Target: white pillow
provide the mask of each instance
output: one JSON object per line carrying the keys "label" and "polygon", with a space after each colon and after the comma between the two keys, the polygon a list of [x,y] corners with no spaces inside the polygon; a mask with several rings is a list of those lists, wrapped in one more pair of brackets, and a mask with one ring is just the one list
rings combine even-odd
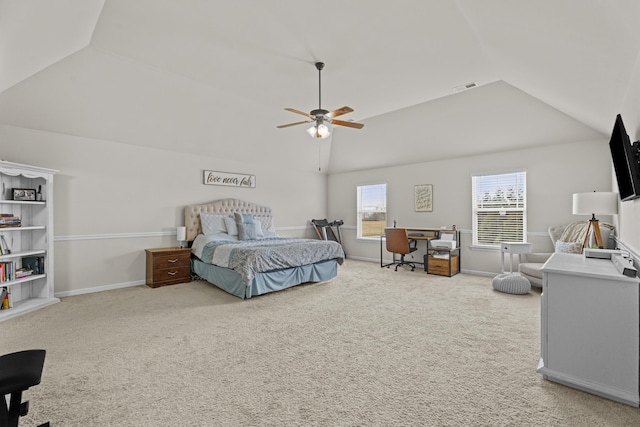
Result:
{"label": "white pillow", "polygon": [[234,236],[238,236],[238,229],[234,216],[225,216],[224,219],[224,223],[226,227],[226,232],[230,235]]}
{"label": "white pillow", "polygon": [[227,233],[227,229],[224,222],[225,215],[221,215],[205,213],[201,213],[200,218],[202,233],[206,235],[207,234]]}
{"label": "white pillow", "polygon": [[556,252],[563,253],[580,254],[582,247],[582,243],[572,242],[566,242],[558,240],[555,247]]}
{"label": "white pillow", "polygon": [[272,216],[260,216],[254,215],[254,223],[259,222],[265,238],[270,237],[277,237],[275,230],[274,222]]}

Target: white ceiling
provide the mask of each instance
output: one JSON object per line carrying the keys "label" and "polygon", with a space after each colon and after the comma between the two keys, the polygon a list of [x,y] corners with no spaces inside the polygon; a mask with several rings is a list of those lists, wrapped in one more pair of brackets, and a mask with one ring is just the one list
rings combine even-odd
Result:
{"label": "white ceiling", "polygon": [[[235,161],[266,162],[275,167],[317,171],[320,147],[324,173],[411,163],[566,142],[606,139],[626,95],[640,49],[640,33],[635,29],[640,12],[640,2],[633,0],[526,0],[402,0],[398,1],[350,0],[314,2],[303,0],[255,0],[251,1],[159,0],[0,0],[0,123],[96,139],[194,153]],[[306,112],[318,107],[318,74],[313,64],[321,60],[327,65],[322,73],[322,107],[330,110],[347,105],[356,111],[342,117],[366,124],[362,130],[335,127],[331,140],[319,142],[308,137],[303,126],[279,129],[274,126],[305,119],[282,109],[289,106]],[[479,87],[457,93],[452,88],[474,81]]]}

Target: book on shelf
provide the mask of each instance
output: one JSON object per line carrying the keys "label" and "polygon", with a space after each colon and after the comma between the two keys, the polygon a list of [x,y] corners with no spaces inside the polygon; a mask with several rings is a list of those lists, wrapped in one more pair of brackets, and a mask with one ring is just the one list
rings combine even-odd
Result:
{"label": "book on shelf", "polygon": [[23,269],[32,270],[33,274],[44,274],[44,256],[32,256],[28,257],[23,257],[21,260],[21,265]]}
{"label": "book on shelf", "polygon": [[13,227],[20,227],[21,225],[21,218],[12,214],[4,214],[0,213],[0,228]]}
{"label": "book on shelf", "polygon": [[4,235],[0,235],[0,254],[2,255],[9,254],[11,253],[11,249],[10,249],[8,244],[6,240]]}
{"label": "book on shelf", "polygon": [[7,310],[13,308],[13,298],[11,288],[7,287],[3,287],[1,291],[0,292],[0,309],[3,310]]}
{"label": "book on shelf", "polygon": [[0,262],[0,282],[5,282],[15,280],[15,263],[12,261],[7,261],[5,262]]}
{"label": "book on shelf", "polygon": [[33,270],[32,270],[25,268],[20,268],[15,270],[15,278],[18,279],[22,278],[27,277],[33,274]]}

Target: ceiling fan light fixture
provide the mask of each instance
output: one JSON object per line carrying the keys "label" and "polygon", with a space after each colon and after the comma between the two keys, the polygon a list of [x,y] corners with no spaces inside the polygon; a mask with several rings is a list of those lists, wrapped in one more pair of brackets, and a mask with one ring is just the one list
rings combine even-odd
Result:
{"label": "ceiling fan light fixture", "polygon": [[324,139],[330,136],[331,134],[329,127],[324,124],[320,124],[318,125],[314,125],[307,129],[307,131],[311,137],[316,138]]}
{"label": "ceiling fan light fixture", "polygon": [[310,120],[280,125],[276,128],[285,128],[301,124],[310,123],[314,124],[306,130],[313,138],[324,139],[331,135],[330,127],[326,124],[350,127],[351,128],[361,129],[364,124],[349,121],[337,120],[335,118],[354,111],[351,107],[345,106],[332,111],[329,111],[322,108],[321,99],[321,71],[325,65],[321,61],[315,64],[318,71],[318,108],[313,110],[309,113],[304,112],[293,108],[285,108],[285,110],[304,116]]}

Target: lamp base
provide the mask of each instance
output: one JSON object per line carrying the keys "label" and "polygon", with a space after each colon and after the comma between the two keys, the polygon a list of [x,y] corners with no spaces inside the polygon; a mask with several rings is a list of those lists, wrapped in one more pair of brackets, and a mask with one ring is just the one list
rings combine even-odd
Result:
{"label": "lamp base", "polygon": [[599,221],[593,216],[589,221],[589,223],[584,239],[582,247],[582,252],[586,246],[589,238],[591,228],[593,227],[594,235],[595,235],[596,243],[600,249],[604,249],[604,247],[600,231],[599,225]]}

